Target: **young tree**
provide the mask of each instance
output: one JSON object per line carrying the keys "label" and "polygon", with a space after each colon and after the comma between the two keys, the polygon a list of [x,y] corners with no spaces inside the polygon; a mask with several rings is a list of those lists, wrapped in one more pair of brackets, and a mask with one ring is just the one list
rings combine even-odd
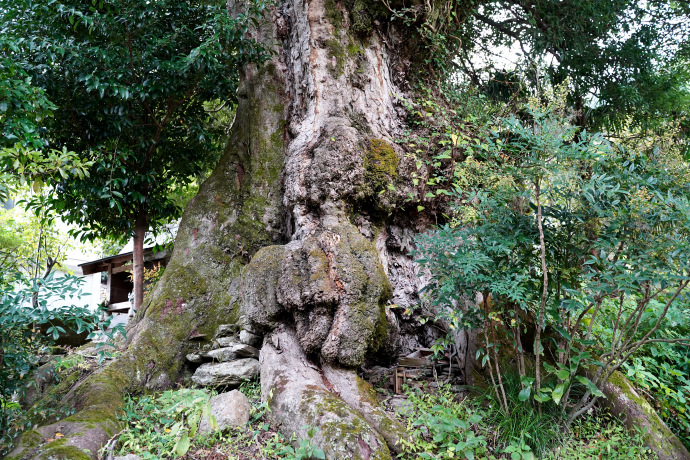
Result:
{"label": "young tree", "polygon": [[143,300],[143,245],[146,231],[178,217],[181,211],[171,196],[171,190],[186,185],[217,161],[220,149],[218,133],[210,128],[203,102],[221,98],[232,102],[235,97],[235,74],[242,63],[263,58],[263,50],[244,35],[249,20],[264,9],[260,3],[248,9],[246,14],[231,20],[223,7],[211,2],[174,0],[146,2],[124,0],[87,3],[75,0],[56,3],[26,2],[18,0],[3,6],[6,40],[14,44],[11,52],[56,106],[48,132],[51,145],[75,150],[80,157],[93,163],[88,176],[63,178],[55,187],[55,193],[50,199],[51,209],[79,228],[75,233],[86,239],[110,236],[134,238],[134,305],[137,309]]}
{"label": "young tree", "polygon": [[[610,143],[600,134],[579,133],[556,108],[532,104],[525,109],[525,120],[511,117],[498,126],[478,158],[483,167],[468,163],[477,177],[477,185],[457,188],[459,206],[457,222],[418,238],[420,261],[431,272],[428,294],[460,327],[481,329],[484,338],[480,350],[504,412],[509,411],[502,375],[509,373],[499,356],[513,355],[521,385],[520,400],[554,405],[566,414],[568,424],[591,408],[602,393],[599,389],[638,349],[657,342],[690,346],[690,337],[660,338],[655,334],[667,325],[666,315],[675,305],[687,303],[690,280],[690,217],[689,168],[676,147],[661,153],[659,147],[647,150],[639,143],[633,151]],[[664,439],[666,433],[654,432],[652,446],[664,459],[688,454],[676,439]],[[596,328],[607,328],[612,338],[608,343],[596,339]],[[579,386],[582,393],[572,405],[568,398],[572,388]]]}
{"label": "young tree", "polygon": [[0,267],[3,272],[0,276],[0,285],[4,276],[19,272],[27,279],[43,277],[50,273],[57,264],[64,260],[66,252],[73,247],[73,239],[54,225],[46,225],[45,221],[31,212],[28,212],[21,207],[16,207],[11,210],[0,209]]}

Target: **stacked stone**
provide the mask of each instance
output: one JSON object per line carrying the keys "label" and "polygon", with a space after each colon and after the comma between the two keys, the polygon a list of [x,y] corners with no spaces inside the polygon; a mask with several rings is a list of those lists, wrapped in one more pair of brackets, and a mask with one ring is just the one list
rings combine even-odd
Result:
{"label": "stacked stone", "polygon": [[212,343],[200,351],[188,354],[186,358],[190,363],[200,364],[192,377],[192,381],[196,384],[203,387],[237,387],[243,382],[257,376],[259,372],[259,351],[258,347],[261,343],[261,337],[245,330],[238,331],[237,325],[230,324],[221,326],[217,329]]}

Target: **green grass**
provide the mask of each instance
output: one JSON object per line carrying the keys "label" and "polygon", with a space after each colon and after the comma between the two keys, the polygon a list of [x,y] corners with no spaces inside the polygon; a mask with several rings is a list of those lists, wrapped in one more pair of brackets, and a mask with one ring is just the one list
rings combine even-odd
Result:
{"label": "green grass", "polygon": [[608,414],[600,412],[585,416],[575,422],[567,436],[562,436],[562,442],[546,452],[543,458],[549,460],[587,460],[595,458],[600,458],[609,460],[622,459],[641,460],[658,458],[648,448],[644,446],[642,433],[629,433],[622,423]]}
{"label": "green grass", "polygon": [[563,420],[560,412],[552,404],[543,404],[541,412],[527,402],[520,401],[518,396],[521,389],[518,374],[505,374],[503,378],[509,410],[507,414],[502,411],[493,391],[488,392],[483,395],[489,405],[484,421],[494,429],[497,445],[506,447],[512,443],[526,443],[536,455],[540,456],[553,445],[559,441],[561,436],[561,427]]}

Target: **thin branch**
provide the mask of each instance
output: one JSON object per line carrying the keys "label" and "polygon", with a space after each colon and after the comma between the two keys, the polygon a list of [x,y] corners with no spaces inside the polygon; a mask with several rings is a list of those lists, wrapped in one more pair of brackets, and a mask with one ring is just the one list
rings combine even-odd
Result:
{"label": "thin branch", "polygon": [[546,255],[545,242],[542,221],[542,208],[540,198],[540,181],[537,179],[535,187],[535,197],[537,205],[537,224],[539,232],[541,257],[541,265],[543,273],[543,286],[536,333],[535,344],[536,388],[537,395],[539,394],[541,385],[540,358],[541,358],[541,334],[545,312],[546,299],[548,291],[548,275],[546,261]]}

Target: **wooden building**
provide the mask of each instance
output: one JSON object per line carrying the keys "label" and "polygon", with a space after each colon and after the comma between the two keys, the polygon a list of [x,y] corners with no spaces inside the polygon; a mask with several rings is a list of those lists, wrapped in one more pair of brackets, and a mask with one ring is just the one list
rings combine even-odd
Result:
{"label": "wooden building", "polygon": [[[87,275],[105,272],[107,276],[106,298],[107,312],[112,315],[114,313],[126,313],[133,314],[130,310],[131,305],[129,299],[129,295],[133,290],[133,284],[131,280],[130,274],[133,267],[133,252],[128,252],[81,264],[79,266],[82,270],[83,275]],[[169,251],[165,250],[154,252],[153,248],[145,248],[144,253],[145,269],[151,269],[159,264],[163,267],[167,265],[170,257]]]}

